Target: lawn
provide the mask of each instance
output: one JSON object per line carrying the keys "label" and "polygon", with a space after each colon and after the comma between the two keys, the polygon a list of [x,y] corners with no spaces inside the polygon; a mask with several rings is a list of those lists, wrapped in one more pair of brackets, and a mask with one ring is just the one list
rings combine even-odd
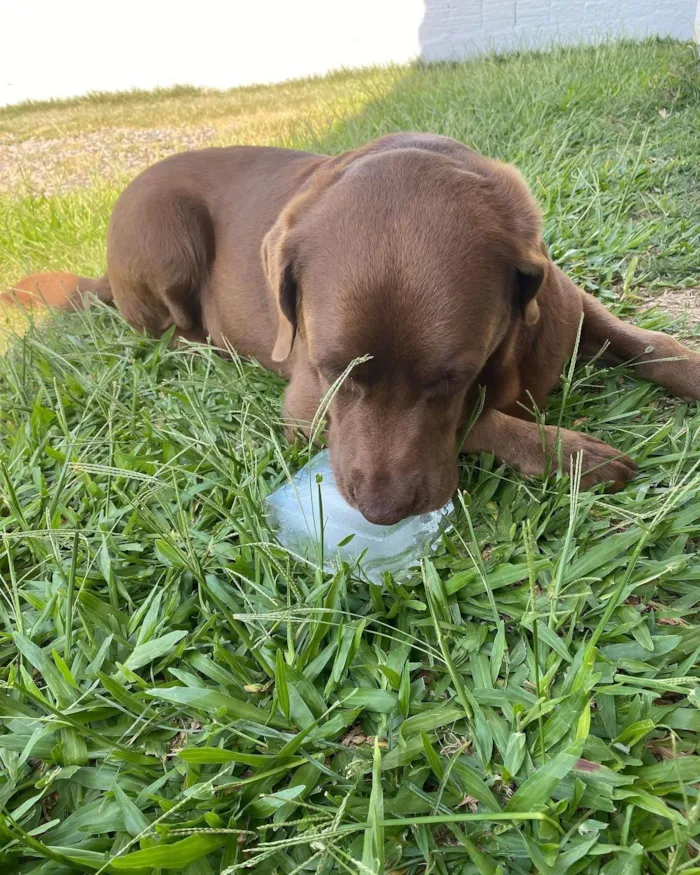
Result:
{"label": "lawn", "polygon": [[[588,430],[637,459],[640,475],[621,493],[581,492],[566,478],[531,481],[485,457],[465,459],[453,531],[409,579],[368,588],[347,568],[329,575],[276,547],[261,511],[263,498],[306,458],[307,447],[285,443],[280,425],[281,382],[258,367],[137,335],[105,308],[23,323],[0,359],[0,873],[303,873],[606,873],[699,873],[700,569],[700,411],[617,369],[570,368],[546,415],[548,421]],[[694,48],[676,43],[648,42],[441,66],[373,70],[271,87],[205,93],[184,89],[0,109],[0,286],[29,271],[56,267],[94,275],[103,269],[105,223],[121,185],[142,163],[181,144],[261,142],[338,152],[385,132],[413,128],[447,134],[520,167],[542,205],[551,255],[583,286],[637,324],[699,336],[677,301],[694,303],[700,239],[700,73]],[[653,294],[668,289],[669,312],[648,306]]]}

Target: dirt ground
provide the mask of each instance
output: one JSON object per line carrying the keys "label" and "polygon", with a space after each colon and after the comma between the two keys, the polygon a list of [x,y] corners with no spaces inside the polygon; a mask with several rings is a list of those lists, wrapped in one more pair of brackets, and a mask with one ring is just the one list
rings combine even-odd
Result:
{"label": "dirt ground", "polygon": [[221,131],[213,127],[196,128],[120,129],[102,129],[68,137],[46,138],[30,138],[18,141],[10,134],[0,134],[0,191],[29,190],[47,195],[64,192],[77,187],[90,186],[94,178],[116,178],[125,174],[135,174],[151,164],[175,152],[206,147],[216,138],[221,136]]}
{"label": "dirt ground", "polygon": [[687,320],[688,327],[700,323],[700,287],[693,288],[670,289],[660,293],[648,293],[643,296],[649,303],[649,307],[657,307],[671,317]]}

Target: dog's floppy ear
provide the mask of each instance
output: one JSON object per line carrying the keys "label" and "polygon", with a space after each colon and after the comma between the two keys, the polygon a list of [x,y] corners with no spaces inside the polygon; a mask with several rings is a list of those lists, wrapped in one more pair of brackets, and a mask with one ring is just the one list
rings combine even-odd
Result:
{"label": "dog's floppy ear", "polygon": [[276,300],[278,316],[278,330],[271,357],[274,362],[283,362],[290,356],[297,331],[297,320],[298,286],[295,274],[295,248],[290,238],[288,217],[283,213],[272,228],[266,235],[263,241],[261,253],[265,273]]}
{"label": "dog's floppy ear", "polygon": [[485,165],[489,176],[496,184],[498,202],[510,233],[509,242],[515,245],[513,256],[517,273],[517,303],[526,325],[535,325],[539,319],[540,313],[536,298],[537,294],[547,278],[550,263],[547,249],[541,235],[542,222],[540,211],[521,173],[511,165],[486,159],[480,159]]}
{"label": "dog's floppy ear", "polygon": [[532,326],[539,321],[540,312],[536,297],[545,280],[549,264],[549,260],[545,244],[543,240],[535,250],[525,254],[519,260],[517,267],[517,278],[519,302],[520,309],[526,325]]}
{"label": "dog's floppy ear", "polygon": [[300,283],[301,255],[299,251],[303,234],[303,217],[316,201],[319,195],[325,191],[339,178],[346,167],[362,154],[360,150],[344,153],[334,158],[324,159],[317,168],[309,186],[287,205],[263,240],[261,254],[265,274],[276,299],[278,315],[278,330],[271,357],[274,362],[283,362],[290,356],[297,333],[301,291]]}

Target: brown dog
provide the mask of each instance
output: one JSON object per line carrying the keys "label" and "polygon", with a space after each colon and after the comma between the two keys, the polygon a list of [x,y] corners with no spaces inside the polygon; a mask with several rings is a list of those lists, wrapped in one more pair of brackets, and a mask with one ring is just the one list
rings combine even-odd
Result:
{"label": "brown dog", "polygon": [[73,300],[76,287],[114,303],[131,325],[157,335],[174,325],[179,336],[230,347],[288,378],[284,414],[294,423],[309,423],[329,388],[357,357],[369,356],[342,384],[329,407],[331,459],[341,492],[371,521],[387,525],[443,505],[457,486],[457,447],[483,386],[485,406],[461,449],[486,452],[532,476],[551,469],[557,437],[561,440],[566,471],[574,454],[583,453],[584,486],[611,480],[618,487],[634,475],[634,462],[592,436],[548,426],[542,431],[525,410],[542,406],[573,350],[582,315],[581,352],[594,356],[605,346],[604,361],[632,364],[640,374],[684,398],[700,399],[700,356],[668,336],[628,326],[579,289],[550,261],[541,237],[541,216],[520,174],[511,167],[480,156],[455,140],[424,134],[398,134],[334,158],[280,149],[238,147],[191,152],[171,157],[146,170],[124,192],[114,208],[107,239],[108,274],[96,281],[61,274],[39,277],[38,288],[47,298]]}

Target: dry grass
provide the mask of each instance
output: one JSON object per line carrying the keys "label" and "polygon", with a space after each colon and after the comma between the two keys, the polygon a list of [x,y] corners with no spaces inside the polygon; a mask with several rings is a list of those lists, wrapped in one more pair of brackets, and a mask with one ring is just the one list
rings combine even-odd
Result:
{"label": "dry grass", "polygon": [[301,80],[274,86],[257,86],[226,91],[179,88],[149,92],[137,91],[113,95],[98,94],[74,100],[31,103],[0,109],[0,191],[51,194],[98,185],[99,181],[133,174],[173,152],[213,145],[291,145],[309,140],[338,120],[357,113],[368,102],[386,94],[405,71],[397,69],[369,70],[358,73],[339,73],[326,78]]}
{"label": "dry grass", "polygon": [[98,93],[75,99],[25,103],[0,109],[0,134],[18,141],[30,138],[50,138],[75,135],[107,128],[156,128],[201,126],[236,130],[239,136],[253,137],[256,141],[277,143],[286,126],[291,123],[295,128],[307,119],[315,124],[323,119],[341,118],[359,109],[368,100],[384,94],[406,73],[404,67],[342,71],[325,77],[314,77],[273,85],[241,87],[223,91],[185,86],[151,91],[134,91],[111,94]]}

